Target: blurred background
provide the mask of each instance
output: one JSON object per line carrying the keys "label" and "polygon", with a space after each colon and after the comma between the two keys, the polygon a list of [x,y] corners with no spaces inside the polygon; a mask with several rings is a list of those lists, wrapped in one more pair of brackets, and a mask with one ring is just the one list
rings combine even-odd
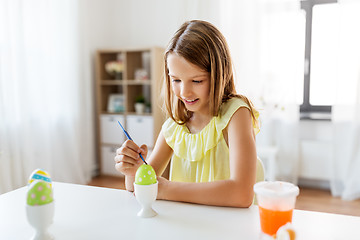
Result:
{"label": "blurred background", "polygon": [[99,172],[97,120],[96,105],[96,54],[99,49],[134,49],[152,47],[165,48],[174,33],[185,20],[200,19],[209,21],[219,28],[227,39],[233,58],[237,90],[251,99],[261,114],[261,130],[257,137],[258,154],[266,166],[266,178],[270,180],[285,180],[304,186],[329,190],[333,195],[348,200],[360,199],[360,84],[360,1],[354,0],[185,0],[27,0],[0,0],[0,194],[26,185],[29,174],[36,168],[43,168],[50,172],[54,181],[88,184]]}

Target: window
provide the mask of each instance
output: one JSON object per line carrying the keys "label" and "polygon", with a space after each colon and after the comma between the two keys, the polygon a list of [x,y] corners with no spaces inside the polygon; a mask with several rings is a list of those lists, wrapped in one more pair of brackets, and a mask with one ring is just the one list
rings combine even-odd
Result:
{"label": "window", "polygon": [[335,51],[337,44],[337,26],[338,22],[336,17],[337,13],[337,0],[303,0],[300,7],[305,11],[306,15],[305,53],[304,76],[303,102],[300,107],[301,119],[317,119],[330,120],[331,107],[333,104],[333,97],[335,92],[336,62]]}

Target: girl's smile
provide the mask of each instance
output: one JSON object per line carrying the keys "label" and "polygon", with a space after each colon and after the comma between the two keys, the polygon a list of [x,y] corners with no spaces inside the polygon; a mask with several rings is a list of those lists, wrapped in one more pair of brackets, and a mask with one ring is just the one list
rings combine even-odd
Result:
{"label": "girl's smile", "polygon": [[183,102],[188,110],[195,113],[197,112],[203,114],[209,114],[209,101],[210,79],[210,74],[197,66],[189,62],[182,57],[174,53],[169,54],[167,59],[170,79],[173,93]]}
{"label": "girl's smile", "polygon": [[199,99],[190,100],[184,99],[183,100],[183,101],[185,104],[192,105],[196,103]]}

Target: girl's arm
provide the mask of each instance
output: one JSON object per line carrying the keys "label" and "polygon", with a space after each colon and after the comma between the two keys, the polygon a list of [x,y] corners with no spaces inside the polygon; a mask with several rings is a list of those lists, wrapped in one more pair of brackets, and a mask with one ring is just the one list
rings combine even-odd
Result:
{"label": "girl's arm", "polygon": [[161,199],[188,202],[210,205],[240,207],[248,207],[252,204],[254,192],[253,187],[256,177],[256,163],[257,159],[254,130],[253,131],[251,114],[247,108],[239,108],[233,116],[228,125],[228,140],[230,164],[230,179],[203,183],[194,183],[172,182],[166,180],[162,178],[159,179],[159,187],[158,198]]}

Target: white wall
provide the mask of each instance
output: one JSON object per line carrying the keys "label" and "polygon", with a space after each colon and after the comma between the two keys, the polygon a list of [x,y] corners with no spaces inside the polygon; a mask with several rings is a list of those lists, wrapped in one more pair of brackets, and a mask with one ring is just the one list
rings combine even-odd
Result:
{"label": "white wall", "polygon": [[[81,0],[79,8],[82,16],[85,40],[90,51],[99,48],[140,47],[149,46],[160,46],[165,47],[173,34],[184,21],[196,18],[210,21],[216,24],[218,20],[217,8],[211,7],[217,5],[219,1],[211,0],[213,1],[165,0],[100,0]],[[206,2],[206,7],[198,7],[201,2]]]}

